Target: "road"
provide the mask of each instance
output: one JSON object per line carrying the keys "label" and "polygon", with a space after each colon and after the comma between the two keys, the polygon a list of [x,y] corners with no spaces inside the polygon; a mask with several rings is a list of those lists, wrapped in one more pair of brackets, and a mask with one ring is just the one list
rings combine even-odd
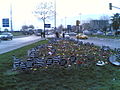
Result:
{"label": "road", "polygon": [[[110,39],[102,38],[92,37],[87,38],[89,39],[83,40],[79,39],[80,41],[93,43],[98,46],[108,46],[112,49],[116,48],[120,48],[120,39]],[[75,38],[74,36],[73,38]]]}
{"label": "road", "polygon": [[[38,36],[36,36],[32,35],[34,36],[30,36],[24,37],[14,38],[13,40],[3,41],[1,41],[0,46],[0,54],[13,50],[24,46],[27,45],[31,44],[32,43],[36,42],[40,40],[42,40],[42,38]],[[83,40],[79,39],[80,41],[93,43],[98,46],[108,46],[112,49],[116,48],[120,48],[120,39],[106,39],[91,37],[87,38],[89,39]],[[76,37],[71,37],[74,38]]]}
{"label": "road", "polygon": [[31,44],[40,40],[42,40],[42,38],[41,37],[32,35],[33,36],[21,37],[17,38],[13,38],[13,40],[9,40],[3,41],[0,42],[0,54],[11,51],[12,50],[22,47],[26,45],[27,45]]}

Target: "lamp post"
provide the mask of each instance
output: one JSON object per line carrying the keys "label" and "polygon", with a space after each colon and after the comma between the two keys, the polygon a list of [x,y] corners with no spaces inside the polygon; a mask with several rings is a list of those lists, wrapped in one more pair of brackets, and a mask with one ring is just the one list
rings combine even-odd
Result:
{"label": "lamp post", "polygon": [[66,25],[66,21],[67,17],[65,17],[65,30],[67,28]]}
{"label": "lamp post", "polygon": [[12,1],[10,4],[10,24],[11,28],[10,26],[11,30],[12,31],[13,31],[13,27],[12,18]]}
{"label": "lamp post", "polygon": [[56,0],[54,0],[54,10],[55,8],[54,15],[54,27],[56,33]]}
{"label": "lamp post", "polygon": [[79,16],[80,14],[80,21],[79,30],[80,32],[82,28],[81,27],[82,19],[81,18],[82,14],[80,12]]}
{"label": "lamp post", "polygon": [[80,24],[82,22],[81,17],[82,14],[80,12],[79,16],[80,14]]}

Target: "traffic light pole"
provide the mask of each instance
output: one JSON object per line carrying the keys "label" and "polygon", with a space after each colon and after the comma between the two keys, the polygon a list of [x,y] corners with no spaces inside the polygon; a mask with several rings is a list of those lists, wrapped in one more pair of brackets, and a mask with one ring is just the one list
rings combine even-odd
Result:
{"label": "traffic light pole", "polygon": [[117,9],[120,9],[119,7],[113,6],[111,6]]}
{"label": "traffic light pole", "polygon": [[112,7],[117,8],[115,9],[120,9],[119,7],[113,6],[112,5],[112,3],[109,3],[109,9],[112,10]]}

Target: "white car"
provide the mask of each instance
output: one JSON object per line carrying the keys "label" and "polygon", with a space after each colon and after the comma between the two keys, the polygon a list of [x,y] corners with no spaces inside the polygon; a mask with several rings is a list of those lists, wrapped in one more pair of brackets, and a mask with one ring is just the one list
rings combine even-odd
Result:
{"label": "white car", "polygon": [[65,37],[71,37],[67,34],[65,34]]}
{"label": "white car", "polygon": [[55,38],[56,37],[55,34],[50,34],[52,35],[46,35],[47,38]]}
{"label": "white car", "polygon": [[0,34],[0,39],[2,40],[6,40],[11,39],[12,41],[13,35],[14,34],[7,32],[3,32],[5,33]]}
{"label": "white car", "polygon": [[[64,33],[65,35],[65,37],[70,37],[69,33]],[[63,32],[61,35],[60,33],[60,37],[63,37]]]}
{"label": "white car", "polygon": [[78,34],[74,32],[69,32],[71,33],[67,33],[71,36],[74,36]]}

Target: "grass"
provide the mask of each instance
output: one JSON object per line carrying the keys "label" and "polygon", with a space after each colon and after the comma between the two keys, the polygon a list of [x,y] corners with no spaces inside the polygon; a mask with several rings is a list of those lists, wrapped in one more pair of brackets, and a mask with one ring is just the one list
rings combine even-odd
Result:
{"label": "grass", "polygon": [[0,55],[0,90],[119,90],[120,86],[120,71],[119,67],[114,66],[109,63],[110,64],[101,67],[99,66],[93,65],[89,67],[82,67],[74,65],[72,67],[66,68],[60,67],[62,68],[54,67],[55,68],[50,67],[46,70],[47,69],[39,69],[38,71],[29,73],[24,72],[19,74],[15,73],[11,74],[7,74],[12,67],[12,57],[10,57],[14,54],[18,57],[20,58],[25,56],[26,55],[26,51],[31,48],[44,43],[46,43],[48,42],[44,40],[33,44],[31,45],[26,46],[10,52],[3,54]]}
{"label": "grass", "polygon": [[19,36],[24,34],[21,32],[13,32],[11,33],[15,36]]}
{"label": "grass", "polygon": [[115,39],[120,39],[120,36],[113,36],[101,35],[88,35],[91,37],[95,37],[102,38]]}

